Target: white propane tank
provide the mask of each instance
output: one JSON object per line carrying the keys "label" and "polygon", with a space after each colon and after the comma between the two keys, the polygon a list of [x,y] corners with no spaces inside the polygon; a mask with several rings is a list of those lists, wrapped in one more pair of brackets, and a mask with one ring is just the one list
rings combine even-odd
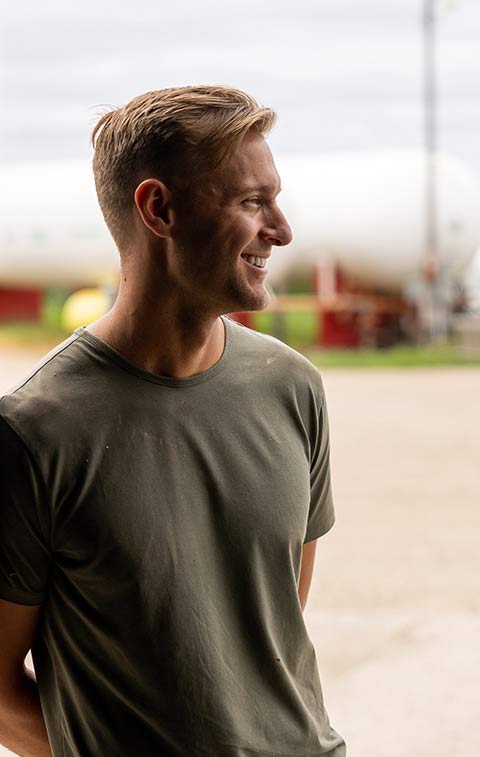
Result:
{"label": "white propane tank", "polygon": [[[294,240],[289,247],[274,249],[268,265],[273,285],[296,261],[319,261],[339,263],[343,271],[367,286],[381,287],[398,292],[418,276],[425,256],[425,184],[426,158],[424,150],[411,149],[319,154],[277,158],[276,163],[284,187],[277,200],[292,227]],[[435,160],[438,205],[437,226],[439,262],[447,276],[459,278],[480,243],[480,181],[473,171],[459,160],[445,154],[437,154]]]}
{"label": "white propane tank", "polygon": [[91,166],[88,161],[49,161],[34,163],[3,165],[0,169],[0,287],[91,286],[115,283],[118,274],[119,264],[118,254],[98,206]]}
{"label": "white propane tank", "polygon": [[[267,281],[275,286],[289,270],[302,263],[309,266],[317,260],[338,263],[344,271],[367,285],[399,291],[417,277],[425,252],[425,153],[421,150],[404,149],[361,152],[315,154],[275,158],[284,189],[277,199],[293,229],[294,241],[286,248],[273,248],[269,261]],[[70,161],[3,165],[0,170],[0,287],[33,286],[92,286],[112,283],[118,276],[118,254],[104,222],[97,203],[91,167],[88,161]],[[480,242],[480,181],[467,166],[455,158],[440,154],[436,158],[438,197],[438,232],[440,261],[449,276],[460,277]]]}

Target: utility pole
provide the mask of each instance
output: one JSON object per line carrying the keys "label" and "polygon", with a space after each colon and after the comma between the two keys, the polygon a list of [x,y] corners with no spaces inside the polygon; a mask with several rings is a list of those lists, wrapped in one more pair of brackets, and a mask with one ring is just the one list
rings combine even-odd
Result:
{"label": "utility pole", "polygon": [[426,334],[431,341],[445,337],[447,329],[447,307],[439,253],[438,226],[438,202],[436,157],[437,147],[437,91],[436,68],[436,46],[437,0],[423,0],[423,38],[424,60],[424,115],[425,173],[425,251],[422,269],[422,276],[424,284],[424,296],[421,305],[422,319]]}
{"label": "utility pole", "polygon": [[437,212],[435,152],[437,139],[436,126],[436,90],[435,7],[435,0],[423,0],[423,63],[424,135],[425,161],[425,206],[424,257],[421,271],[424,287],[422,302],[420,302],[422,327],[425,336],[430,340],[434,339],[435,323],[435,282],[438,271],[438,260],[437,227],[436,222]]}

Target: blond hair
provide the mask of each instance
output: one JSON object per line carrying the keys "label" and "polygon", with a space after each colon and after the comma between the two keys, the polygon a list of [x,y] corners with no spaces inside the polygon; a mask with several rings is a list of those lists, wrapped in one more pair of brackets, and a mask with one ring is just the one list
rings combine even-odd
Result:
{"label": "blond hair", "polygon": [[275,112],[269,108],[263,108],[249,95],[242,91],[224,86],[202,86],[173,88],[151,91],[133,98],[127,105],[105,113],[97,123],[92,133],[92,144],[94,148],[93,169],[98,200],[106,223],[120,251],[128,245],[130,216],[134,206],[134,192],[139,183],[148,176],[163,180],[173,190],[185,190],[191,182],[191,177],[215,168],[223,162],[249,131],[254,130],[264,136],[274,124]]}

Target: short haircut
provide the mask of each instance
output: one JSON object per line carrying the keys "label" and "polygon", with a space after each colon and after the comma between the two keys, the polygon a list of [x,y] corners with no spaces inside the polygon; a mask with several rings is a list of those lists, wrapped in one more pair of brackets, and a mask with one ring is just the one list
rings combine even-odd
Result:
{"label": "short haircut", "polygon": [[103,114],[94,129],[91,138],[94,149],[93,170],[98,200],[106,223],[120,252],[124,252],[128,245],[135,190],[141,181],[150,177],[162,180],[173,190],[185,191],[196,177],[220,165],[251,130],[263,136],[272,128],[276,115],[272,109],[262,107],[249,95],[240,90],[224,86],[201,85],[155,90],[135,97],[127,105]]}

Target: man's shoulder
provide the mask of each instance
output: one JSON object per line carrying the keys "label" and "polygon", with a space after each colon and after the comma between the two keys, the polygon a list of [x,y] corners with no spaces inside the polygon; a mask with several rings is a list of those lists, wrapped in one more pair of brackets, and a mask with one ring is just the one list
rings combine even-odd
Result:
{"label": "man's shoulder", "polygon": [[75,332],[44,355],[32,368],[29,372],[6,390],[0,398],[0,415],[13,429],[22,434],[27,433],[29,428],[47,428],[60,414],[64,415],[67,408],[75,400],[76,388],[84,356],[77,346],[79,334]]}
{"label": "man's shoulder", "polygon": [[303,383],[310,383],[322,389],[322,382],[319,370],[307,357],[275,336],[257,331],[235,321],[235,328],[237,332],[238,342],[242,347],[239,351],[239,359],[243,359],[246,353],[252,356],[259,365],[275,369],[275,373],[279,376]]}

